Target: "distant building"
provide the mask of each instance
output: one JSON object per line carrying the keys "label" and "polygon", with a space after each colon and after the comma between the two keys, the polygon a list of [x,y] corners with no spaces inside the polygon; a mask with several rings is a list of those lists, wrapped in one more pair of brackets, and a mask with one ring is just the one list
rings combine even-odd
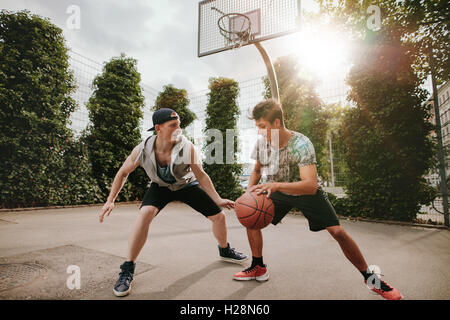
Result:
{"label": "distant building", "polygon": [[[446,164],[446,172],[447,180],[450,176],[450,110],[450,81],[447,81],[442,85],[438,87],[438,96],[440,116],[442,138],[444,150],[447,150],[446,155],[447,155],[445,160]],[[436,123],[434,107],[433,96],[432,96],[424,103],[431,107],[430,110],[431,116],[430,121],[435,125]],[[431,185],[437,186],[440,179],[438,172],[434,172],[429,174],[426,178]],[[432,134],[433,138],[436,138],[436,132],[433,131]]]}

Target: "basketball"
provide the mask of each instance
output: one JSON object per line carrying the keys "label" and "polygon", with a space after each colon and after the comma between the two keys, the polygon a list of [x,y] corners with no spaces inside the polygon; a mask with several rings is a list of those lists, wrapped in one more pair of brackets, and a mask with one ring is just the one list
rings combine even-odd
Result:
{"label": "basketball", "polygon": [[249,229],[261,229],[265,227],[270,224],[273,218],[274,214],[274,206],[273,201],[264,194],[257,195],[257,192],[246,192],[240,197],[236,200],[235,204],[235,208],[236,214],[239,220],[242,225]]}

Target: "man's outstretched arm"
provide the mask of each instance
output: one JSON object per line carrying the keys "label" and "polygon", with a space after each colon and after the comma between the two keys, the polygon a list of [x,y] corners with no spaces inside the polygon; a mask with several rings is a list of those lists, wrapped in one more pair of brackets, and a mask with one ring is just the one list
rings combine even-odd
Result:
{"label": "man's outstretched arm", "polygon": [[105,215],[108,216],[114,207],[114,202],[127,179],[128,175],[133,171],[139,166],[139,161],[136,161],[139,151],[139,146],[136,146],[131,153],[127,158],[117,173],[112,184],[110,192],[106,202],[102,208],[99,216],[99,220],[102,224]]}

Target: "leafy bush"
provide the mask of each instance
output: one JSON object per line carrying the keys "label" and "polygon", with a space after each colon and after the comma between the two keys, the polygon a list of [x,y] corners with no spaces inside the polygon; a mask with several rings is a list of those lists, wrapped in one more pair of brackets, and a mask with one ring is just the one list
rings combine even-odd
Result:
{"label": "leafy bush", "polygon": [[335,195],[331,193],[327,193],[328,198],[330,202],[333,206],[335,210],[338,215],[353,217],[355,217],[360,216],[359,211],[349,199],[344,197],[340,198],[336,197]]}
{"label": "leafy bush", "polygon": [[[113,180],[117,172],[134,147],[141,142],[140,124],[143,114],[141,110],[144,105],[144,98],[139,84],[141,79],[140,75],[136,68],[136,59],[128,58],[123,54],[119,57],[113,58],[104,65],[102,73],[95,78],[93,83],[94,91],[87,105],[90,122],[83,135],[88,146],[89,154],[93,169],[93,175],[100,187],[103,201],[107,198]],[[141,199],[149,181],[143,169],[139,166],[129,177],[116,201],[125,201]]]}
{"label": "leafy bush", "polygon": [[[231,79],[223,78],[211,78],[209,81],[208,105],[206,111],[207,114],[205,130],[212,129],[218,129],[222,133],[223,141],[223,155],[226,156],[226,129],[236,130],[236,119],[240,113],[237,103],[237,99],[239,92],[238,83]],[[236,200],[244,191],[239,184],[239,177],[242,173],[242,165],[237,163],[226,164],[225,158],[222,165],[217,163],[211,164],[204,163],[203,166],[205,171],[210,177],[217,191],[221,197]],[[238,138],[236,134],[234,138],[234,155],[235,159],[238,151]]]}
{"label": "leafy bush", "polygon": [[25,11],[14,13],[3,10],[0,14],[0,132],[0,207],[20,207],[74,204],[94,202],[98,200],[98,191],[91,176],[91,169],[82,144],[74,139],[72,131],[68,127],[70,114],[76,109],[76,102],[69,96],[74,92],[75,86],[72,73],[68,69],[68,56],[61,30],[46,19]]}
{"label": "leafy bush", "polygon": [[432,127],[428,120],[430,115],[422,103],[426,97],[425,91],[419,88],[419,82],[411,67],[412,59],[411,49],[401,44],[397,34],[388,31],[380,32],[379,38],[362,53],[352,69],[347,81],[351,87],[350,97],[358,106],[347,113],[341,129],[341,135],[345,142],[345,156],[350,173],[348,177],[347,192],[352,209],[359,216],[390,220],[411,221],[416,217],[421,205],[430,203],[436,191],[425,182],[424,176],[431,166],[434,147],[430,134]]}
{"label": "leafy bush", "polygon": [[162,108],[170,108],[177,112],[180,117],[181,127],[183,129],[190,125],[196,118],[196,114],[187,108],[190,102],[187,96],[186,90],[176,88],[169,84],[163,87],[163,91],[159,93],[156,99],[154,108],[153,109],[154,111],[158,110]]}

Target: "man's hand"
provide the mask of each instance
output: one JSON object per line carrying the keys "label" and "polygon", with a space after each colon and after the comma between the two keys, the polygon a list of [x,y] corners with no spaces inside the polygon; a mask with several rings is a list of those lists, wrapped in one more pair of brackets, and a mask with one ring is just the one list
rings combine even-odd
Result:
{"label": "man's hand", "polygon": [[107,201],[102,208],[100,213],[99,216],[99,222],[102,223],[104,219],[105,214],[108,216],[114,208],[114,202]]}
{"label": "man's hand", "polygon": [[252,186],[249,188],[247,188],[247,192],[252,192],[256,191],[257,193],[257,195],[263,194],[267,194],[267,198],[269,198],[271,193],[279,190],[278,185],[277,183],[267,183],[265,184],[260,184]]}
{"label": "man's hand", "polygon": [[219,199],[221,200],[217,203],[219,205],[217,206],[228,208],[226,209],[231,209],[235,207],[235,202],[231,200],[227,199]]}

